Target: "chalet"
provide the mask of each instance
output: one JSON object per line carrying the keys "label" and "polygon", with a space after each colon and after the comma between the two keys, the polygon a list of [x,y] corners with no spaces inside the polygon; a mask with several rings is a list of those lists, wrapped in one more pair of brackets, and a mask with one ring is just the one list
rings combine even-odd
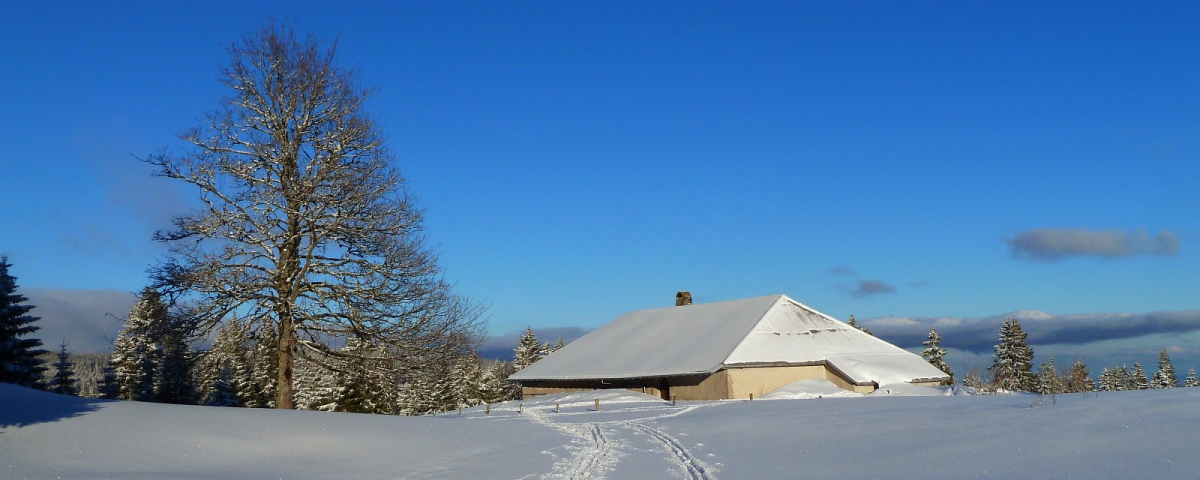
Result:
{"label": "chalet", "polygon": [[680,291],[675,307],[635,311],[621,316],[537,362],[513,374],[508,379],[521,385],[525,397],[602,388],[624,388],[681,400],[705,400],[759,397],[777,388],[804,379],[824,378],[846,390],[868,393],[883,385],[902,382],[933,387],[949,377],[918,356],[863,332],[781,294],[723,302],[692,305],[690,295]]}

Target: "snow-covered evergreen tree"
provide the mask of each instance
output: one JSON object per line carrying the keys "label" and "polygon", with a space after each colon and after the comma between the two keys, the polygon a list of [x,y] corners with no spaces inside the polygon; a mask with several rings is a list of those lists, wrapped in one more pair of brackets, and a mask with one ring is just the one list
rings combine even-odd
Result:
{"label": "snow-covered evergreen tree", "polygon": [[119,388],[118,398],[127,400],[150,401],[169,403],[190,403],[194,401],[191,367],[192,360],[182,325],[172,317],[158,292],[150,288],[145,288],[127,316],[125,327],[114,342],[114,351],[110,361],[114,371]]}
{"label": "snow-covered evergreen tree", "polygon": [[35,306],[22,304],[27,298],[17,293],[16,278],[9,273],[10,264],[7,256],[0,256],[0,382],[13,383],[30,387],[39,387],[47,369],[39,356],[48,352],[37,347],[43,346],[40,339],[28,337],[41,328],[33,324],[40,318],[26,314]]}
{"label": "snow-covered evergreen tree", "polygon": [[1200,386],[1200,379],[1197,378],[1196,372],[1194,368],[1189,368],[1187,376],[1184,381],[1184,387],[1195,387]]}
{"label": "snow-covered evergreen tree", "polygon": [[1140,363],[1135,361],[1133,370],[1130,374],[1130,381],[1131,379],[1130,389],[1142,390],[1150,388],[1150,382],[1148,377]]}
{"label": "snow-covered evergreen tree", "polygon": [[1118,391],[1118,383],[1115,378],[1114,371],[1107,366],[1104,366],[1098,378],[1097,387],[1097,391]]}
{"label": "snow-covered evergreen tree", "polygon": [[1170,360],[1167,350],[1163,349],[1160,353],[1158,361],[1158,370],[1151,381],[1150,388],[1177,388],[1179,384],[1174,368]]}
{"label": "snow-covered evergreen tree", "polygon": [[1089,392],[1095,389],[1095,382],[1089,377],[1090,372],[1082,360],[1076,360],[1067,374],[1064,384],[1065,392],[1070,393],[1074,393]]}
{"label": "snow-covered evergreen tree", "polygon": [[1040,363],[1036,377],[1037,384],[1036,393],[1045,395],[1063,393],[1064,389],[1056,368],[1054,361],[1053,356],[1050,356]]}
{"label": "snow-covered evergreen tree", "polygon": [[230,379],[230,372],[226,371],[222,371],[217,379],[212,384],[208,390],[204,398],[203,404],[207,406],[228,407],[236,407],[241,406],[237,393]]}
{"label": "snow-covered evergreen tree", "polygon": [[482,384],[480,393],[483,401],[486,403],[494,403],[512,400],[520,397],[520,387],[515,384],[508,381],[507,378],[513,371],[513,367],[505,362],[496,362],[483,374]]}
{"label": "snow-covered evergreen tree", "polygon": [[338,388],[335,401],[335,411],[358,413],[395,414],[399,399],[399,377],[392,365],[391,359],[382,351],[382,347],[373,345],[363,339],[351,338],[341,350],[341,358],[339,363]]}
{"label": "snow-covered evergreen tree", "polygon": [[852,313],[849,317],[847,324],[852,327],[861,331],[869,335],[874,335],[871,331],[865,327],[858,324],[853,314]]}
{"label": "snow-covered evergreen tree", "polygon": [[424,415],[458,408],[459,404],[451,367],[444,362],[434,362],[420,372],[414,372],[403,385],[400,402],[401,413],[408,415]]}
{"label": "snow-covered evergreen tree", "polygon": [[58,361],[52,365],[56,370],[55,374],[47,385],[47,389],[55,393],[78,396],[78,392],[77,385],[78,381],[75,377],[74,366],[75,364],[69,361],[69,354],[65,340],[60,346],[60,351],[57,355]]}
{"label": "snow-covered evergreen tree", "polygon": [[538,340],[530,328],[527,327],[526,332],[521,336],[514,355],[513,368],[518,371],[534,363],[542,358],[542,353],[543,349]]}
{"label": "snow-covered evergreen tree", "polygon": [[1032,371],[1033,352],[1026,342],[1027,333],[1023,332],[1017,319],[1006,319],[1002,326],[998,343],[994,349],[994,361],[992,366],[988,368],[994,378],[993,383],[998,391],[1034,391],[1036,387],[1036,380]]}
{"label": "snow-covered evergreen tree", "polygon": [[454,381],[452,377],[452,368],[448,365],[441,364],[433,369],[431,381],[429,385],[429,395],[430,411],[437,412],[442,412],[458,408],[459,402],[458,393],[455,388]]}
{"label": "snow-covered evergreen tree", "polygon": [[927,348],[922,353],[922,357],[932,365],[947,374],[951,378],[941,383],[944,385],[953,385],[955,382],[954,375],[950,367],[944,360],[947,351],[939,346],[941,339],[935,328],[931,328],[927,341],[922,344]]}
{"label": "snow-covered evergreen tree", "polygon": [[181,404],[196,404],[195,390],[191,371],[193,361],[192,352],[185,337],[184,333],[173,325],[169,323],[162,326],[157,342],[160,354],[156,368],[155,389],[155,401],[160,403]]}
{"label": "snow-covered evergreen tree", "polygon": [[295,405],[297,409],[331,411],[335,410],[338,390],[338,379],[336,373],[305,356],[297,356],[295,367]]}
{"label": "snow-covered evergreen tree", "polygon": [[244,373],[237,378],[242,382],[247,384],[242,388],[253,395],[244,399],[255,407],[275,408],[278,395],[277,391],[278,375],[278,333],[272,322],[264,319],[262,328],[255,336],[255,343],[251,356],[251,364]]}
{"label": "snow-covered evergreen tree", "polygon": [[199,396],[205,405],[222,406],[248,406],[242,400],[244,388],[251,391],[245,393],[252,396],[256,393],[252,387],[248,387],[238,378],[249,374],[246,343],[248,331],[247,323],[234,320],[223,325],[218,331],[211,348],[201,356],[196,365],[197,378],[196,383],[199,388]]}
{"label": "snow-covered evergreen tree", "polygon": [[[124,400],[154,401],[154,383],[157,352],[153,339],[155,325],[164,320],[168,310],[157,293],[147,288],[131,309],[124,328],[116,337],[110,363],[116,376],[119,391],[117,398]],[[161,317],[156,320],[152,317]]]}
{"label": "snow-covered evergreen tree", "polygon": [[1115,375],[1119,386],[1118,390],[1124,391],[1137,389],[1137,383],[1134,378],[1133,374],[1127,365],[1122,364],[1119,368],[1115,370]]}
{"label": "snow-covered evergreen tree", "polygon": [[401,386],[400,399],[398,403],[398,410],[401,415],[422,415],[427,413],[432,410],[433,406],[430,393],[430,383],[426,381],[425,375],[411,375]]}
{"label": "snow-covered evergreen tree", "polygon": [[553,347],[551,351],[553,352],[559,350],[565,346],[562,337],[558,337],[556,344]]}
{"label": "snow-covered evergreen tree", "polygon": [[483,404],[483,373],[480,358],[475,355],[468,355],[458,360],[455,364],[451,373],[452,387],[455,391],[458,402],[457,406],[465,408]]}
{"label": "snow-covered evergreen tree", "polygon": [[108,399],[115,399],[119,398],[120,392],[120,385],[113,367],[110,363],[101,368],[102,374],[100,379],[97,383],[97,390],[99,398]]}

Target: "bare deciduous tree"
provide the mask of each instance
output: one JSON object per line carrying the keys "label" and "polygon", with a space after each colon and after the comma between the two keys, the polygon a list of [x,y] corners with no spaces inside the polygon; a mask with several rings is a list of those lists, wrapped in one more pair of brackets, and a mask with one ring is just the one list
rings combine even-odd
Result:
{"label": "bare deciduous tree", "polygon": [[423,213],[407,190],[374,119],[365,112],[364,103],[372,91],[361,86],[354,71],[334,64],[335,45],[325,44],[310,36],[300,40],[291,28],[267,25],[228,48],[232,61],[219,76],[232,93],[196,127],[180,134],[189,147],[181,154],[164,151],[143,159],[155,167],[157,175],[182,181],[198,188],[203,207],[173,220],[173,229],[156,233],[155,238],[169,245],[169,255],[150,271],[156,287],[184,301],[200,335],[237,316],[257,323],[270,322],[278,335],[278,408],[293,408],[293,367],[296,354],[322,359],[341,354],[329,342],[353,337],[384,347],[409,368],[460,351],[480,330],[482,307],[453,294],[422,234]]}

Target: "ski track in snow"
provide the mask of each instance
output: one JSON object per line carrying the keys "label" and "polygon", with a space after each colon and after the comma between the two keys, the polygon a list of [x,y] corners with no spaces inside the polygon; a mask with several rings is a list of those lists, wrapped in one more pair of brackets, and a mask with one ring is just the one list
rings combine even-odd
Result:
{"label": "ski track in snow", "polygon": [[673,455],[676,461],[687,473],[686,477],[695,480],[716,480],[713,476],[708,473],[708,466],[695,457],[674,438],[656,429],[634,422],[628,422],[625,426],[645,433],[665,446]]}
{"label": "ski track in snow", "polygon": [[[573,454],[570,458],[564,458],[555,464],[554,471],[542,478],[591,479],[603,479],[606,471],[613,470],[622,454],[616,449],[623,444],[616,440],[611,440],[606,436],[602,427],[618,426],[633,431],[644,433],[673,456],[668,460],[679,468],[684,478],[695,480],[715,480],[710,467],[690,453],[678,440],[661,431],[640,423],[678,416],[705,407],[715,405],[711,403],[689,406],[670,413],[632,420],[623,420],[596,422],[564,423],[553,421],[541,408],[529,408],[526,412],[529,420],[576,437],[573,443],[580,445],[566,448]],[[656,409],[635,409],[649,412]],[[578,413],[569,416],[582,415]]]}
{"label": "ski track in snow", "polygon": [[602,479],[606,471],[611,469],[618,461],[619,453],[615,448],[618,442],[610,442],[604,434],[599,423],[560,423],[550,420],[541,409],[531,408],[526,411],[527,418],[536,423],[553,428],[577,438],[572,442],[580,446],[567,447],[568,452],[573,450],[571,457],[562,459],[554,465],[554,472],[543,476],[543,478],[588,479]]}

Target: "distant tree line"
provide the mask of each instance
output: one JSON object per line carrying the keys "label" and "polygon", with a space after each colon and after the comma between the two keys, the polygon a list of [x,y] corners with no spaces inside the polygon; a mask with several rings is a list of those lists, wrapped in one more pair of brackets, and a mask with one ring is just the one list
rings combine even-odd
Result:
{"label": "distant tree line", "polygon": [[[126,317],[125,325],[115,340],[112,355],[78,356],[88,367],[84,376],[99,378],[82,389],[76,372],[79,362],[68,352],[65,340],[55,355],[41,348],[42,342],[33,335],[39,328],[25,297],[20,295],[7,258],[0,255],[0,381],[68,394],[136,401],[255,408],[277,408],[278,333],[271,322],[231,319],[217,329],[208,350],[195,349],[186,309],[174,309],[156,289],[145,288]],[[556,344],[541,343],[529,327],[520,337],[512,362],[483,360],[473,352],[471,341],[459,340],[455,354],[409,360],[391,347],[352,336],[324,357],[299,356],[295,365],[294,408],[361,413],[420,415],[521,398],[520,388],[507,380],[509,375],[564,347],[561,337]],[[1052,356],[1033,369],[1033,352],[1017,319],[1005,319],[993,355],[993,364],[984,371],[970,369],[961,383],[982,392],[1028,392],[1044,394],[1152,389],[1200,386],[1194,368],[1180,382],[1166,350],[1160,352],[1157,371],[1149,376],[1140,364],[1107,366],[1094,381],[1082,359],[1059,371]],[[956,383],[937,329],[931,329],[922,356],[949,376],[947,384]]]}
{"label": "distant tree line", "polygon": [[[984,372],[977,368],[970,369],[962,380],[963,384],[980,392],[996,393],[1013,392],[1025,392],[1048,394],[1154,389],[1200,386],[1195,370],[1191,367],[1181,385],[1167,351],[1163,348],[1159,355],[1157,372],[1149,378],[1140,363],[1135,362],[1132,370],[1125,365],[1105,367],[1097,380],[1090,379],[1090,371],[1082,360],[1076,360],[1069,368],[1057,369],[1053,355],[1042,361],[1035,371],[1033,365],[1034,352],[1027,342],[1027,336],[1017,319],[1007,318],[1001,326],[998,342],[994,347],[993,362]],[[944,359],[947,351],[939,346],[941,339],[935,328],[931,328],[922,356],[931,364],[944,372],[950,377],[944,384],[955,384],[954,374]]]}

